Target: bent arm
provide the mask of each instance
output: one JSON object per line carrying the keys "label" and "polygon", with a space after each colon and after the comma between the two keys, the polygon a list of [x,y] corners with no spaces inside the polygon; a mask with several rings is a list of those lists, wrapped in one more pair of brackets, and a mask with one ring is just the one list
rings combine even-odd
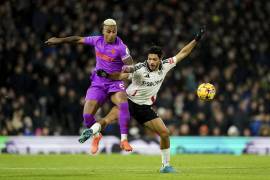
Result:
{"label": "bent arm", "polygon": [[84,37],[76,36],[68,36],[70,37],[58,38],[54,37],[49,39],[44,43],[48,45],[53,45],[65,43],[69,43],[82,44],[84,43]]}
{"label": "bent arm", "polygon": [[114,72],[116,73],[112,73],[108,75],[108,79],[109,78],[113,80],[125,80],[129,79],[129,77],[130,73],[126,73]]}

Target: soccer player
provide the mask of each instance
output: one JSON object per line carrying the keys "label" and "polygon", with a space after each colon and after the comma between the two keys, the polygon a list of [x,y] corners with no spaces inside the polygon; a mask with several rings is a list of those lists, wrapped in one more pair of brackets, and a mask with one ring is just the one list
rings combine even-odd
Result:
{"label": "soccer player", "polygon": [[[129,51],[127,47],[123,42],[117,35],[117,25],[115,20],[111,19],[106,19],[103,23],[102,36],[89,36],[87,37],[73,36],[62,38],[58,38],[54,37],[49,39],[45,42],[48,45],[53,45],[65,43],[72,43],[88,45],[95,47],[96,61],[96,67],[91,77],[91,85],[87,91],[85,99],[84,109],[83,112],[84,124],[87,128],[82,133],[79,139],[79,143],[83,143],[93,135],[91,130],[89,129],[90,127],[96,131],[100,129],[101,125],[96,121],[94,116],[97,111],[110,96],[112,102],[117,106],[119,110],[119,115],[118,113],[121,135],[121,141],[120,146],[123,150],[128,151],[132,151],[132,148],[129,144],[127,139],[128,129],[128,122],[130,119],[130,115],[128,106],[127,97],[123,81],[119,80],[114,80],[102,77],[97,76],[96,72],[100,69],[105,70],[110,73],[119,72],[122,70],[123,65],[132,65],[133,63],[132,57],[130,56]],[[97,133],[96,135],[96,139],[101,138],[101,134]]]}
{"label": "soccer player", "polygon": [[[114,79],[126,79],[128,78],[132,80],[132,82],[128,87],[126,91],[128,96],[129,109],[131,116],[135,118],[139,123],[144,125],[148,128],[156,133],[160,136],[160,145],[162,161],[162,166],[160,170],[161,173],[170,173],[175,172],[174,168],[169,164],[170,160],[170,148],[169,131],[165,125],[160,117],[153,111],[152,106],[156,99],[157,94],[165,77],[169,70],[176,66],[176,64],[188,56],[201,38],[205,31],[203,27],[196,35],[194,40],[193,40],[182,49],[173,57],[163,60],[162,59],[163,55],[160,47],[156,46],[151,47],[148,52],[148,58],[144,63],[139,63],[132,67],[125,68],[126,71],[130,71],[130,73],[118,73],[110,74],[103,70],[98,70],[98,75],[104,77],[108,77]],[[100,122],[103,128],[108,124],[117,119],[117,107],[114,107],[108,115],[103,119]],[[98,149],[98,143],[99,139],[91,146],[95,145],[94,149]]]}

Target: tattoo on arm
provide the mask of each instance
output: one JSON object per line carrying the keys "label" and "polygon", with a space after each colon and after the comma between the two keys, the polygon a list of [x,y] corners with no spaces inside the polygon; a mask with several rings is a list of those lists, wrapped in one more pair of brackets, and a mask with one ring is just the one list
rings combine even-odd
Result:
{"label": "tattoo on arm", "polygon": [[127,65],[133,65],[133,60],[131,56],[123,60],[124,64]]}

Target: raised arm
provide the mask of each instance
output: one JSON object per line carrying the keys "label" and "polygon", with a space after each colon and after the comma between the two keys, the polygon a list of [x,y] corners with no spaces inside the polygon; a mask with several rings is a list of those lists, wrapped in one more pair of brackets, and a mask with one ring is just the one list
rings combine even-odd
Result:
{"label": "raised arm", "polygon": [[192,40],[192,41],[179,51],[181,52],[177,52],[179,53],[175,55],[176,61],[176,63],[180,62],[182,60],[191,53],[192,49],[196,46],[197,42],[196,40]]}
{"label": "raised arm", "polygon": [[70,37],[59,38],[53,37],[49,39],[46,42],[45,40],[45,44],[49,45],[53,45],[65,43],[69,43],[82,44],[84,43],[84,37],[76,36],[68,36]]}
{"label": "raised arm", "polygon": [[181,49],[179,53],[175,55],[176,61],[176,63],[180,62],[182,60],[191,53],[191,52],[198,42],[202,37],[205,32],[205,28],[203,27],[201,28],[200,29],[200,30],[196,35],[194,39],[195,40],[193,40]]}

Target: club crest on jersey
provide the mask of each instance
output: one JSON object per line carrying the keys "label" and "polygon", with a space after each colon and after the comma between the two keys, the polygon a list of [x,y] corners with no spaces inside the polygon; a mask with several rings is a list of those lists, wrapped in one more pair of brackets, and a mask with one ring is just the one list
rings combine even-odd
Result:
{"label": "club crest on jersey", "polygon": [[115,54],[116,50],[115,52],[115,49],[112,49],[111,52],[111,54]]}

